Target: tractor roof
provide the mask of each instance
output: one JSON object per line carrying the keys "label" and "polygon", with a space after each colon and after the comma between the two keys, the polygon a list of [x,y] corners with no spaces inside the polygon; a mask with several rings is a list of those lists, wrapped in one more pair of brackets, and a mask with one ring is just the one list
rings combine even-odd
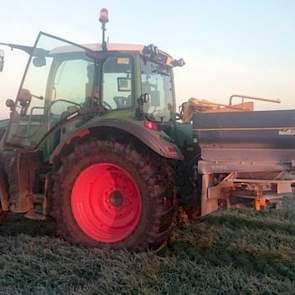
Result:
{"label": "tractor roof", "polygon": [[[136,53],[143,56],[144,55],[144,51],[145,45],[135,44],[111,43],[108,43],[107,45],[107,49],[108,51],[117,52],[123,52]],[[54,54],[59,54],[66,53],[77,52],[79,51],[78,47],[72,46],[65,46],[63,47],[59,47],[54,49],[49,53]],[[81,44],[81,46],[90,50],[94,51],[99,52],[103,51],[102,46],[101,44],[94,43],[92,44]],[[173,60],[174,60],[172,56],[163,51],[158,51],[167,58],[166,63],[168,65],[172,65]]]}
{"label": "tractor roof", "polygon": [[[136,44],[132,44],[114,43],[107,43],[107,49],[110,51],[126,51],[133,52],[142,53],[143,49],[144,49],[144,45]],[[91,50],[96,51],[102,51],[102,45],[100,44],[94,43],[96,44],[84,44],[83,46]]]}
{"label": "tractor roof", "polygon": [[[116,43],[107,43],[107,49],[110,51],[115,51],[134,52],[143,55],[143,51],[145,47],[145,45],[140,44],[136,44]],[[101,44],[84,44],[85,47],[95,51],[101,51],[103,50]],[[173,60],[172,56],[165,52],[161,50],[159,51],[170,59]]]}

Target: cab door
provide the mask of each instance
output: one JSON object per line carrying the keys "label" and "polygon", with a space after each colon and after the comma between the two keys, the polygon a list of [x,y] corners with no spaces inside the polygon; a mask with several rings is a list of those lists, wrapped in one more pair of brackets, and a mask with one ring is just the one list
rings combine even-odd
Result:
{"label": "cab door", "polygon": [[87,97],[92,95],[92,91],[94,75],[94,52],[88,49],[73,43],[51,35],[40,33],[30,56],[11,115],[9,126],[5,139],[5,145],[28,149],[34,149],[40,142],[50,129],[62,119],[64,114],[70,106],[78,108],[87,100]]}

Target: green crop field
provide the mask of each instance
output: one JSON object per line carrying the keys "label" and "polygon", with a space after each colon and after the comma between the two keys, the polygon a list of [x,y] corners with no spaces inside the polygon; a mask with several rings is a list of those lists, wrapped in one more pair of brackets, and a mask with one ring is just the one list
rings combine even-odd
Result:
{"label": "green crop field", "polygon": [[282,209],[270,211],[258,212],[251,210],[240,210],[219,212],[208,217],[202,221],[191,224],[178,229],[168,246],[154,252],[136,254],[75,247],[62,240],[54,237],[54,225],[22,220],[14,218],[0,227],[0,294],[295,294],[295,200],[287,199]]}

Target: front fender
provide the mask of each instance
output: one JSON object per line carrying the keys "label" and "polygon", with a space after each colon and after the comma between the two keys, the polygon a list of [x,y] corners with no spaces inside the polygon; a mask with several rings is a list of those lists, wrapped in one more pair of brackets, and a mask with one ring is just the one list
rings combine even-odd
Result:
{"label": "front fender", "polygon": [[50,162],[53,162],[53,159],[61,153],[64,147],[72,143],[76,138],[80,138],[91,134],[92,130],[98,131],[106,127],[116,129],[131,135],[138,139],[155,152],[161,156],[165,158],[177,160],[183,160],[183,156],[181,152],[176,145],[168,141],[163,133],[145,128],[142,125],[134,123],[130,121],[117,119],[106,119],[97,122],[93,122],[85,125],[71,134],[69,136],[66,140],[60,143],[55,149],[51,155]]}

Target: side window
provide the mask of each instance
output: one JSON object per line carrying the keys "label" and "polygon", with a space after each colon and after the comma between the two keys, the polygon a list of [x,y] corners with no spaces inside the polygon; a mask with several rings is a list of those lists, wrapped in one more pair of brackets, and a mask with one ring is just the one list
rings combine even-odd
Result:
{"label": "side window", "polygon": [[148,62],[142,62],[142,71],[141,75],[142,81],[142,93],[150,93],[151,97],[150,101],[144,105],[144,112],[150,115],[154,119],[158,121],[169,121],[171,117],[171,111],[173,107],[173,94],[171,70],[169,67],[162,66],[154,63]]}
{"label": "side window", "polygon": [[87,99],[91,99],[93,86],[95,65],[92,60],[82,59],[76,59],[72,60],[66,60],[61,63],[58,68],[55,77],[53,88],[52,100],[58,101],[53,105],[52,109],[52,113],[56,114],[60,114],[66,110],[69,104],[58,100],[65,99],[77,104],[81,104],[86,103]]}
{"label": "side window", "polygon": [[114,109],[121,109],[128,108],[132,106],[132,60],[128,57],[122,57],[114,56],[108,58],[105,62],[103,66],[103,100],[104,104],[107,108]]}

